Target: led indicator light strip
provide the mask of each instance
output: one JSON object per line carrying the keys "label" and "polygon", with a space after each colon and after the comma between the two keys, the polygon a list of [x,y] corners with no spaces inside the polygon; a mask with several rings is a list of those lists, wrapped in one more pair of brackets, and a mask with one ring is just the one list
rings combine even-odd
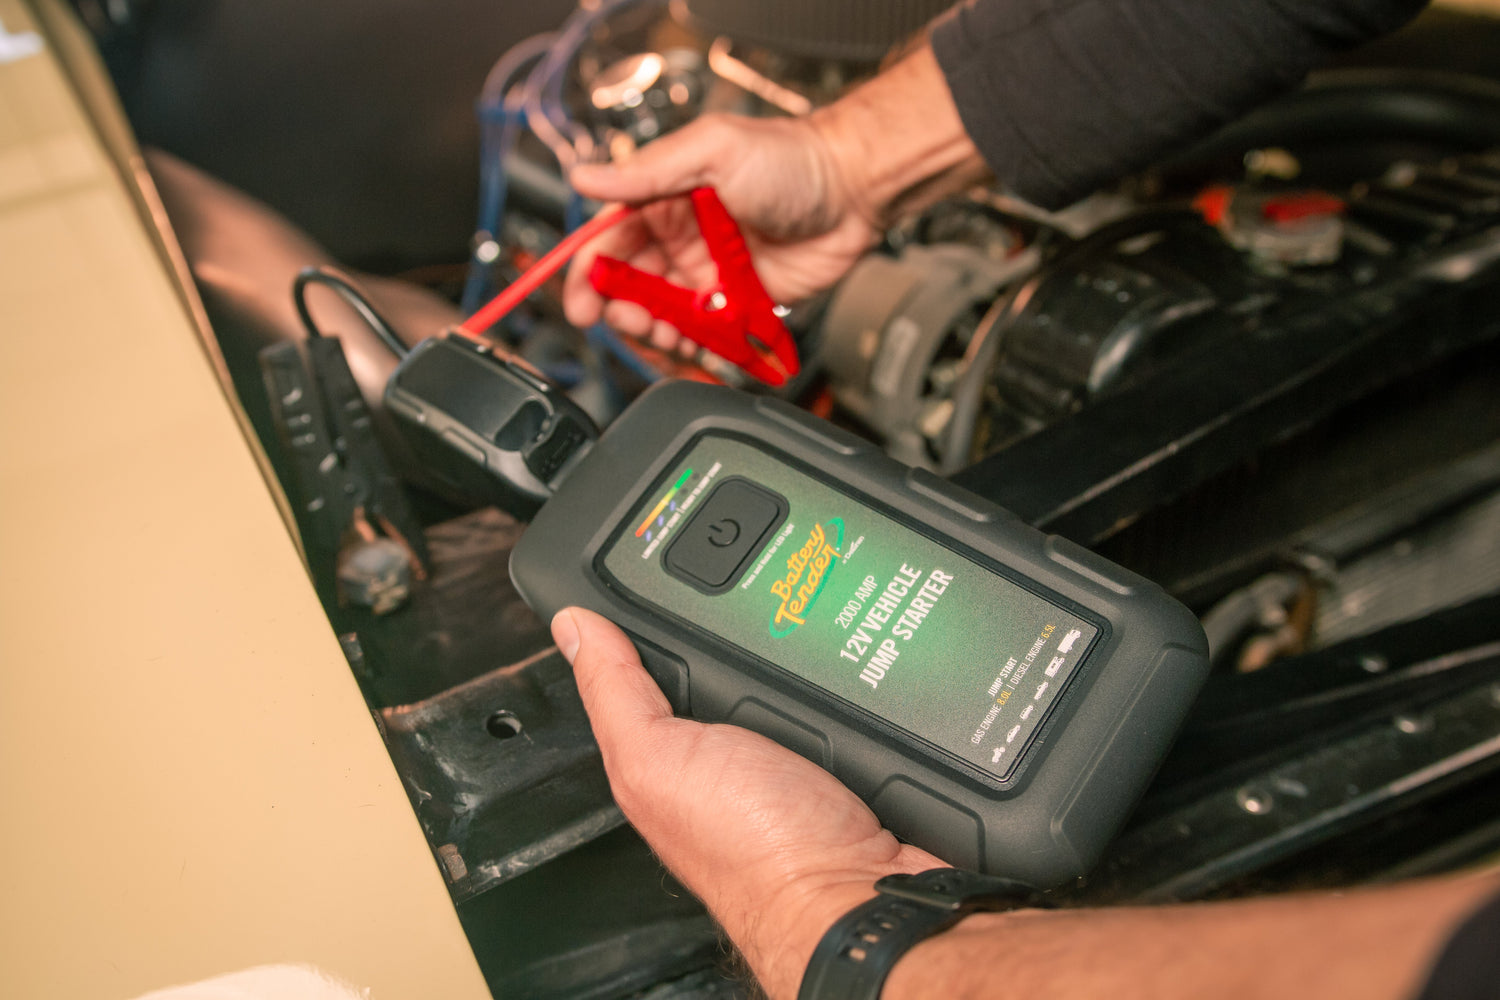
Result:
{"label": "led indicator light strip", "polygon": [[676,482],[662,498],[656,506],[647,516],[635,532],[635,537],[639,538],[643,536],[655,520],[659,517],[682,487],[693,474],[693,469],[686,469]]}

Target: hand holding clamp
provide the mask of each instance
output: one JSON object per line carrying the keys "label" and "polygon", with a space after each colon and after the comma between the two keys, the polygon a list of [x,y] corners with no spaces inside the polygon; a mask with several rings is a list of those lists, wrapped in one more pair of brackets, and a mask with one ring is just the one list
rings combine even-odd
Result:
{"label": "hand holding clamp", "polygon": [[718,272],[717,284],[701,290],[687,289],[614,258],[598,256],[589,271],[590,284],[603,296],[635,303],[648,310],[652,316],[669,324],[691,340],[773,386],[780,386],[801,369],[795,343],[755,272],[744,236],[711,187],[692,190],[690,197],[700,230]]}

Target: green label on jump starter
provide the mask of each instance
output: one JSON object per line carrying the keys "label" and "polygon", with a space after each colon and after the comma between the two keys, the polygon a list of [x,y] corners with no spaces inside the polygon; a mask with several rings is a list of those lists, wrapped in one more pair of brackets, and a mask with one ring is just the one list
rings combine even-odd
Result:
{"label": "green label on jump starter", "polygon": [[605,551],[604,567],[630,591],[1002,780],[1011,772],[1099,631],[1096,626],[740,440],[707,435],[694,445]]}

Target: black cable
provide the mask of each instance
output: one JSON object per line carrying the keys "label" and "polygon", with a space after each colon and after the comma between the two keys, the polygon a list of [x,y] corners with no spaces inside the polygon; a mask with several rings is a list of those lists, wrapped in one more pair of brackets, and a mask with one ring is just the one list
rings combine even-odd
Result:
{"label": "black cable", "polygon": [[323,285],[337,292],[351,307],[355,309],[386,346],[399,358],[404,357],[409,350],[391,326],[375,308],[368,296],[351,277],[336,269],[326,266],[308,266],[298,272],[293,284],[293,298],[300,318],[310,337],[324,337],[323,333],[311,315],[306,298],[306,287],[311,284]]}

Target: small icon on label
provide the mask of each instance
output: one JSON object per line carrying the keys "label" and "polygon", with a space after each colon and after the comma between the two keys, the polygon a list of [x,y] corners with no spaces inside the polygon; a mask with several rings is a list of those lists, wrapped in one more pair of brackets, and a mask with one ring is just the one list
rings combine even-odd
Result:
{"label": "small icon on label", "polygon": [[1057,673],[1064,663],[1066,659],[1062,656],[1055,656],[1044,671],[1047,677],[1055,677]]}
{"label": "small icon on label", "polygon": [[1071,629],[1064,637],[1058,645],[1058,651],[1064,654],[1070,652],[1074,644],[1082,635],[1081,630],[1075,629]]}
{"label": "small icon on label", "polygon": [[1012,743],[1019,733],[1021,729],[1021,725],[1015,725],[1010,731],[1007,736],[1006,741],[1008,743]]}
{"label": "small icon on label", "polygon": [[1004,753],[1005,749],[1004,747],[998,747],[993,750],[992,757],[992,763],[998,763],[1001,759]]}
{"label": "small icon on label", "polygon": [[1040,700],[1049,687],[1049,682],[1044,682],[1037,688],[1033,698],[1035,700]]}
{"label": "small icon on label", "polygon": [[1034,705],[1027,705],[1021,713],[1019,717],[1022,721],[1028,720],[1032,714],[1035,707]]}

